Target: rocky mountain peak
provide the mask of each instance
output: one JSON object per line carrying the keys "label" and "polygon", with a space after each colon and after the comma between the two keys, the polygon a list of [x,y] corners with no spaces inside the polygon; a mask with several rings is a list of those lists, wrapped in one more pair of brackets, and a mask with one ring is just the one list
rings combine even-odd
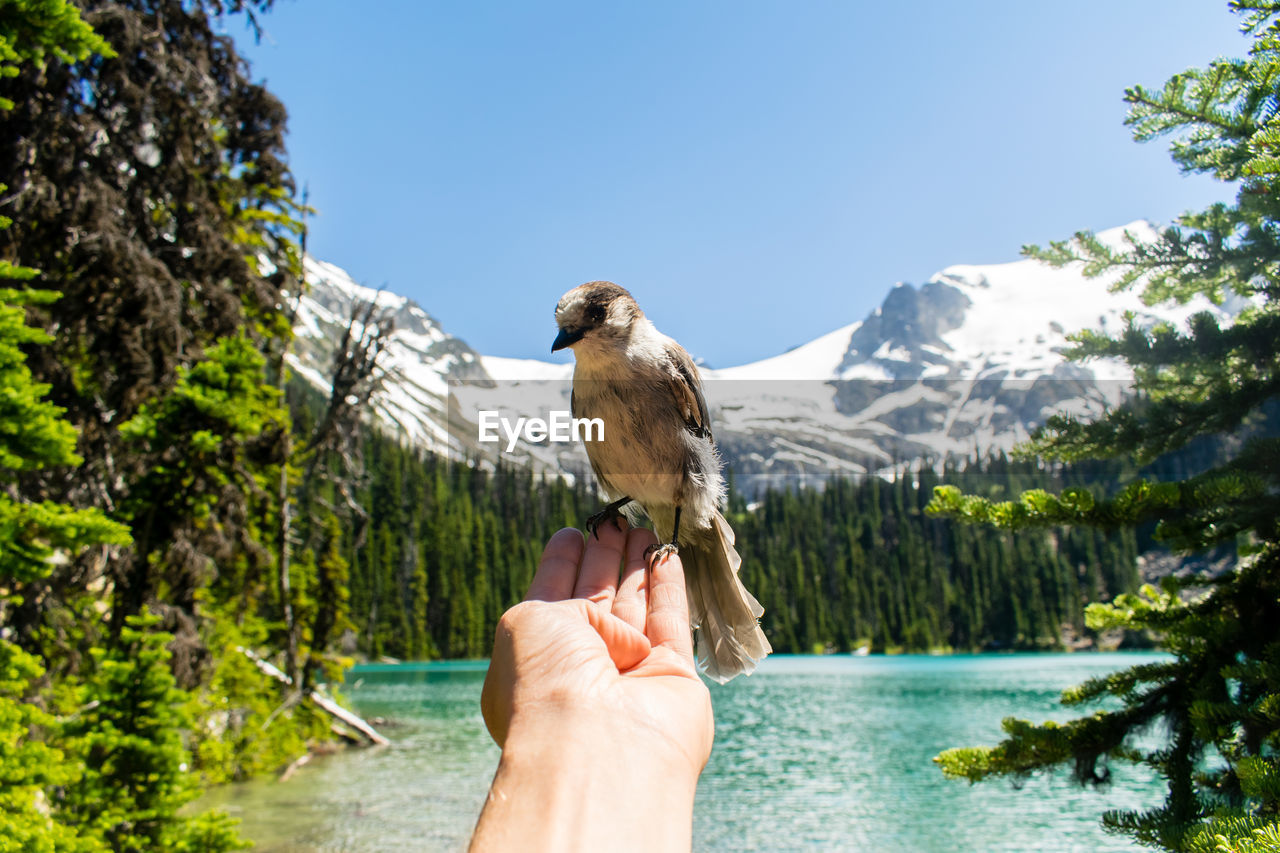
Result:
{"label": "rocky mountain peak", "polygon": [[[1076,267],[1052,268],[1029,259],[1007,264],[949,266],[919,287],[900,283],[864,318],[779,355],[753,364],[721,369],[701,367],[718,443],[742,490],[820,482],[834,474],[853,476],[890,472],[898,466],[1007,449],[1054,412],[1090,413],[1121,399],[1131,379],[1125,365],[1101,361],[1069,364],[1062,355],[1069,334],[1084,327],[1119,333],[1130,313],[1141,323],[1169,322],[1182,326],[1194,312],[1209,311],[1227,323],[1239,305],[1214,306],[1201,299],[1185,305],[1145,306],[1133,290],[1112,294],[1110,278],[1085,279]],[[475,442],[479,410],[501,410],[509,416],[537,416],[568,407],[570,365],[483,356],[452,335],[411,299],[359,286],[340,268],[308,259],[310,289],[298,314],[296,370],[320,386],[355,299],[373,299],[396,316],[397,327],[385,356],[392,373],[374,408],[383,426],[438,452],[483,457],[501,452]],[[580,445],[519,445],[509,459],[567,473],[584,470],[585,455]],[[1098,234],[1105,241],[1154,238],[1155,230],[1144,222]]]}
{"label": "rocky mountain peak", "polygon": [[864,320],[851,336],[848,350],[836,370],[841,377],[860,367],[880,368],[887,377],[895,379],[914,379],[922,377],[928,368],[947,364],[950,348],[943,334],[960,327],[972,302],[962,291],[946,283],[931,280],[918,289],[906,283],[900,283],[891,290],[880,307]]}

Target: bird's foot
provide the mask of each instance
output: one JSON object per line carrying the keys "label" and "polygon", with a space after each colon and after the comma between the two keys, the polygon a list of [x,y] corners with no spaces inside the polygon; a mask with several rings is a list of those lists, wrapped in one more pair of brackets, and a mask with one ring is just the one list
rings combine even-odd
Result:
{"label": "bird's foot", "polygon": [[661,544],[656,543],[647,547],[644,553],[647,565],[651,570],[660,562],[673,555],[678,555],[679,551],[678,545],[674,542],[671,543]]}
{"label": "bird's foot", "polygon": [[600,511],[587,518],[585,522],[585,527],[589,535],[599,539],[598,529],[602,524],[612,522],[619,531],[624,529],[618,520],[622,518],[623,514],[616,504],[609,504]]}

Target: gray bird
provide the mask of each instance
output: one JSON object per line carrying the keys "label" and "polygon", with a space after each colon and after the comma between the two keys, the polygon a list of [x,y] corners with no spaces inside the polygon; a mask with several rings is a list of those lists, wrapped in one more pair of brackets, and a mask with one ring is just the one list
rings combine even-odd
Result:
{"label": "gray bird", "polygon": [[651,562],[678,551],[684,568],[693,628],[697,629],[697,660],[706,675],[722,683],[741,673],[749,673],[772,650],[757,621],[764,610],[738,579],[741,560],[734,548],[734,532],[718,510],[725,490],[698,371],[689,355],[677,342],[658,331],[626,290],[610,282],[594,280],[567,292],[554,311],[559,332],[551,351],[572,347],[576,357],[571,405],[573,417],[603,420],[603,439],[585,443],[592,470],[611,503],[586,522],[590,532],[624,512],[636,520],[635,503],[650,517],[661,544],[650,553]]}

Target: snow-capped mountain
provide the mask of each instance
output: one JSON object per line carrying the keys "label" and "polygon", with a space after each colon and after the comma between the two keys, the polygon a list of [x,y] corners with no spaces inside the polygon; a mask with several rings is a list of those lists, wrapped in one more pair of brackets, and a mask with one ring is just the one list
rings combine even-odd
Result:
{"label": "snow-capped mountain", "polygon": [[345,270],[307,256],[304,263],[308,289],[297,305],[294,355],[290,360],[293,371],[327,393],[334,355],[356,306],[375,302],[377,311],[391,314],[395,324],[391,340],[378,364],[389,374],[374,402],[375,414],[384,427],[403,434],[409,441],[440,450],[449,447],[448,379],[484,382],[487,378],[479,356],[465,342],[445,332],[437,321],[410,299],[385,291],[377,291],[356,283]]}
{"label": "snow-capped mountain", "polygon": [[[1076,268],[1055,269],[1030,259],[995,265],[957,265],[942,270],[920,287],[899,283],[870,315],[775,357],[738,367],[702,371],[716,439],[741,488],[749,492],[767,485],[817,483],[836,473],[852,476],[883,472],[902,464],[1009,448],[1055,411],[1092,412],[1121,398],[1130,378],[1122,364],[1104,362],[1068,364],[1061,355],[1068,334],[1084,328],[1117,333],[1131,312],[1141,324],[1168,322],[1181,326],[1194,313],[1207,310],[1227,320],[1239,306],[1215,306],[1201,299],[1181,306],[1145,307],[1135,292],[1110,293],[1111,278],[1085,279]],[[513,425],[519,417],[545,417],[553,410],[567,410],[572,365],[481,356],[447,333],[417,305],[402,297],[380,292],[378,305],[395,314],[396,326],[385,362],[394,372],[375,404],[379,419],[411,440],[450,453],[492,457],[509,451],[505,433],[495,442],[480,442],[480,412],[493,411]],[[355,302],[376,297],[335,266],[308,261],[309,290],[298,316],[298,372],[323,388],[328,359]],[[520,441],[510,444],[510,457],[571,473],[586,470],[581,444]],[[1150,224],[1139,222],[1098,234],[1104,242],[1120,244],[1126,232],[1141,242],[1156,236]]]}

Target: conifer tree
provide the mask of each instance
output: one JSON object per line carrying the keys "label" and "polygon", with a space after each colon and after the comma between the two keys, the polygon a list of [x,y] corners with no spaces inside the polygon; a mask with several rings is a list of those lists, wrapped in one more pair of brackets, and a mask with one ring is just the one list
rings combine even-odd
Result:
{"label": "conifer tree", "polygon": [[349,618],[349,565],[341,550],[341,526],[337,517],[331,510],[324,517],[316,574],[315,612],[312,624],[312,662],[323,665],[328,662],[320,655],[329,645],[330,641],[352,627]]}
{"label": "conifer tree", "polygon": [[59,808],[82,837],[101,838],[112,851],[198,849],[209,853],[247,848],[234,832],[234,825],[225,815],[214,813],[192,818],[179,815],[179,809],[198,795],[194,775],[188,772],[188,756],[181,735],[191,725],[184,692],[178,688],[168,665],[169,651],[164,647],[173,636],[152,630],[159,620],[150,614],[130,617],[113,649],[95,649],[96,668],[92,677],[82,688],[82,708],[65,726],[66,734],[82,763],[82,777],[68,789]]}
{"label": "conifer tree", "polygon": [[[266,485],[284,463],[288,420],[271,390],[260,350],[276,351],[288,336],[281,298],[299,264],[290,181],[283,162],[284,107],[248,77],[247,67],[213,19],[226,13],[265,10],[272,0],[9,0],[0,4],[0,106],[5,110],[0,162],[6,228],[0,230],[0,276],[25,283],[0,295],[0,436],[12,437],[11,453],[0,452],[0,608],[7,678],[0,690],[0,718],[29,726],[11,753],[21,758],[42,737],[49,750],[43,783],[4,773],[18,811],[44,793],[43,823],[54,829],[72,819],[88,846],[211,851],[234,843],[213,819],[191,822],[173,812],[199,774],[220,779],[279,766],[329,729],[301,711],[289,725],[262,725],[279,703],[279,689],[234,650],[239,646],[278,646],[266,567],[274,507]],[[105,771],[60,773],[56,755],[84,757],[69,737],[77,721],[92,718],[161,746],[145,771],[104,781]],[[99,784],[124,790],[113,804],[97,804],[87,791]],[[129,621],[150,609],[172,632],[161,634]],[[42,716],[36,706],[8,716],[10,702],[34,700],[58,716]],[[155,689],[130,711],[128,688]],[[0,820],[0,839],[25,837],[11,825]],[[149,715],[154,702],[187,706]],[[108,738],[94,748],[112,754],[118,744]],[[107,521],[103,509],[128,522],[128,528]],[[182,742],[193,745],[191,767]]]}
{"label": "conifer tree", "polygon": [[[56,562],[90,545],[106,542],[127,543],[128,532],[96,510],[80,510],[51,501],[30,502],[18,495],[14,485],[22,474],[43,468],[73,466],[82,460],[74,453],[76,433],[59,408],[45,398],[50,386],[35,382],[22,347],[48,343],[49,336],[25,323],[25,305],[56,300],[57,293],[36,293],[17,287],[0,289],[0,485],[0,624],[6,624],[13,607],[21,604],[24,586],[42,581]],[[0,821],[0,851],[99,850],[94,840],[78,839],[74,831],[52,815],[48,807],[49,791],[78,781],[78,769],[51,740],[55,740],[59,721],[34,701],[46,672],[40,660],[6,638],[0,640]],[[0,8],[0,76],[13,77],[24,65],[41,67],[48,55],[72,62],[110,48],[83,22],[75,8],[67,3],[15,2]],[[38,275],[38,271],[0,258],[0,282],[20,284]],[[0,115],[14,106],[11,100],[0,97]],[[0,216],[0,231],[9,227],[11,220]]]}
{"label": "conifer tree", "polygon": [[[1280,383],[1280,137],[1280,2],[1237,0],[1230,5],[1254,40],[1247,59],[1224,59],[1174,76],[1160,89],[1130,88],[1128,122],[1140,142],[1171,134],[1173,158],[1183,171],[1205,173],[1238,186],[1236,201],[1185,215],[1155,239],[1108,246],[1089,233],[1027,253],[1056,265],[1082,264],[1085,274],[1118,273],[1116,289],[1138,288],[1146,304],[1204,296],[1215,303],[1234,297],[1247,306],[1227,325],[1202,312],[1184,329],[1167,325],[1145,328],[1131,318],[1120,336],[1078,333],[1069,358],[1121,358],[1133,367],[1137,395],[1095,420],[1053,417],[1022,451],[1045,459],[1069,462],[1093,458],[1128,458],[1145,465],[1208,435],[1231,449],[1225,459],[1175,479],[1142,478],[1103,498],[1084,488],[1025,492],[1015,501],[997,502],[939,487],[931,508],[937,513],[1012,529],[1065,524],[1114,528],[1154,524],[1157,538],[1184,554],[1234,546],[1238,556],[1218,575],[1173,578],[1086,610],[1090,627],[1158,631],[1174,658],[1095,679],[1063,694],[1070,707],[1108,698],[1120,706],[1061,724],[1005,720],[1006,741],[994,747],[949,750],[937,758],[945,774],[975,780],[1067,765],[1081,782],[1106,782],[1108,761],[1130,761],[1154,767],[1168,782],[1165,801],[1145,812],[1111,811],[1102,816],[1106,828],[1170,850],[1223,851],[1274,849],[1280,824],[1280,440],[1259,427],[1275,412]],[[1134,740],[1141,731],[1167,733],[1154,749]]]}
{"label": "conifer tree", "polygon": [[[23,493],[77,506],[113,510],[157,496],[140,493],[155,460],[136,444],[127,446],[121,425],[172,390],[180,370],[199,362],[218,340],[245,333],[262,349],[288,333],[282,310],[282,291],[297,263],[290,178],[283,161],[284,108],[263,87],[252,84],[230,37],[219,33],[214,19],[227,12],[268,8],[271,0],[85,0],[77,5],[98,40],[90,51],[44,49],[42,64],[0,76],[0,97],[11,103],[0,140],[0,180],[9,185],[1,202],[15,224],[0,234],[0,258],[40,271],[29,280],[33,290],[60,292],[61,298],[28,306],[29,318],[56,333],[50,345],[29,353],[31,367],[78,431],[77,451],[85,462],[76,469],[24,476]],[[35,636],[73,598],[105,585],[126,608],[112,614],[111,629],[117,631],[155,581],[153,569],[122,548],[113,560],[57,566],[11,620],[18,632]],[[19,39],[44,44],[31,33],[57,31],[66,24],[58,2],[9,2],[0,11],[0,34],[27,8],[31,13],[11,29]],[[200,651],[194,620],[180,608],[163,614],[178,643]],[[221,517],[228,540],[244,536],[246,517]],[[172,554],[199,536],[198,529],[173,529]],[[77,655],[96,639],[92,630]]]}
{"label": "conifer tree", "polygon": [[[47,342],[47,335],[26,325],[22,305],[33,297],[29,292],[7,289],[0,290],[0,485],[0,624],[5,624],[14,607],[22,605],[22,590],[43,580],[56,563],[92,545],[106,543],[125,544],[130,540],[126,529],[96,510],[80,510],[51,501],[29,502],[14,495],[12,486],[21,473],[46,467],[73,466],[81,461],[74,453],[75,431],[62,417],[62,410],[44,398],[49,386],[34,382],[19,345]],[[50,814],[46,805],[51,790],[78,782],[79,769],[56,744],[59,732],[58,720],[36,703],[46,669],[37,658],[6,638],[0,638],[0,809],[0,851],[97,850],[92,840],[77,839],[75,832]],[[0,270],[0,278],[18,278],[22,270]]]}
{"label": "conifer tree", "polygon": [[[273,388],[263,382],[264,358],[244,334],[218,341],[199,364],[180,370],[173,390],[154,404],[143,405],[136,416],[120,427],[128,447],[153,462],[120,507],[133,526],[135,545],[128,572],[117,583],[112,613],[121,624],[153,598],[186,614],[196,614],[198,593],[214,578],[216,562],[236,558],[256,564],[256,572],[265,572],[270,562],[261,541],[270,539],[260,518],[269,512],[274,470],[263,462],[274,457],[273,448],[288,428],[287,415]],[[188,688],[195,683],[196,661],[181,661],[178,670]]]}

